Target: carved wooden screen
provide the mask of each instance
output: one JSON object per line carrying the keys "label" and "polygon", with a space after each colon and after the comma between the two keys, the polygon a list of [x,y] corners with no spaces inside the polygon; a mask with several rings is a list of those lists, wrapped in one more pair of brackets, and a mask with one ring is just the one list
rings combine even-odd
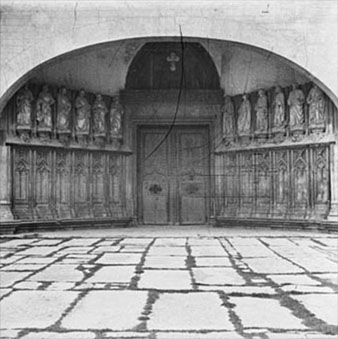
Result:
{"label": "carved wooden screen", "polygon": [[[222,182],[222,189],[217,192],[218,207],[216,211],[217,216],[252,218],[280,218],[303,219],[323,219],[329,211],[330,195],[330,178],[329,174],[330,154],[330,144],[321,145],[308,145],[300,147],[279,148],[267,150],[252,150],[232,152],[226,152],[217,156],[221,158],[224,164],[223,173],[219,173],[218,182]],[[220,202],[224,203],[221,207]]]}
{"label": "carved wooden screen", "polygon": [[13,210],[16,218],[23,219],[89,218],[94,217],[121,217],[125,215],[126,202],[125,197],[125,179],[122,168],[125,155],[121,154],[102,151],[68,150],[56,148],[33,146],[19,146],[11,145],[12,150]]}

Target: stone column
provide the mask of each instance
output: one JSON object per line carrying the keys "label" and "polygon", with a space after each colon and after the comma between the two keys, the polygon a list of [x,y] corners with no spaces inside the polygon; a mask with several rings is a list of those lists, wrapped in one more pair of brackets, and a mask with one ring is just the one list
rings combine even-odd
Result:
{"label": "stone column", "polygon": [[331,175],[331,207],[330,212],[328,216],[328,220],[331,221],[336,221],[338,224],[338,139],[335,144],[331,146],[331,169],[330,167]]}
{"label": "stone column", "polygon": [[13,220],[13,215],[11,211],[11,188],[10,165],[10,148],[7,146],[0,146],[0,221],[6,221]]}

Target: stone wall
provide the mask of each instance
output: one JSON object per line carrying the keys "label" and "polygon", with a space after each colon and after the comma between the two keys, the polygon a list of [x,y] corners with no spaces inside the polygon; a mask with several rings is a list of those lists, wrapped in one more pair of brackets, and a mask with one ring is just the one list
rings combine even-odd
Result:
{"label": "stone wall", "polygon": [[0,85],[1,109],[14,92],[22,85],[19,79],[26,80],[30,77],[29,72],[39,65],[65,53],[96,44],[138,37],[179,37],[181,28],[183,36],[232,41],[258,47],[284,57],[286,61],[298,66],[320,83],[333,99],[337,92],[337,79],[335,70],[337,69],[337,8],[331,0],[309,1],[286,1],[276,2],[257,1],[215,2],[211,6],[210,2],[200,2],[192,7],[190,1],[171,2],[159,1],[152,3],[142,1],[132,2],[120,1],[96,3],[82,1],[52,2],[54,3],[23,1],[17,2],[1,1],[1,34]]}

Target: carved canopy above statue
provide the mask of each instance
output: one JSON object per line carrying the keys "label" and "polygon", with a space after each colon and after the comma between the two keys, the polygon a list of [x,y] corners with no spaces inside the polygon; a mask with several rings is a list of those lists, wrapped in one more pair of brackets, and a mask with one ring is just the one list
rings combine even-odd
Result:
{"label": "carved canopy above statue", "polygon": [[[218,74],[215,66],[210,56],[204,48],[198,43],[162,42],[146,43],[138,53],[131,64],[127,77],[126,85],[126,89],[174,89],[179,88],[182,80],[184,89],[219,89],[220,87]],[[183,70],[183,79],[181,79],[182,75]]]}

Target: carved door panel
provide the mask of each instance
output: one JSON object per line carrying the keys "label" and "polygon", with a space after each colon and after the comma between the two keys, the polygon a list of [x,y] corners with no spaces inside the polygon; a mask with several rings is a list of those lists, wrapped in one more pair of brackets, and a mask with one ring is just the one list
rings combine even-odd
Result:
{"label": "carved door panel", "polygon": [[[141,198],[139,202],[140,212],[144,223],[149,224],[168,224],[170,221],[169,212],[169,181],[170,171],[169,167],[170,163],[169,158],[169,139],[164,140],[165,134],[165,130],[150,130],[142,133],[141,166],[140,165],[141,179]],[[158,147],[155,152],[153,150]]]}
{"label": "carved door panel", "polygon": [[163,128],[149,128],[141,130],[139,137],[138,188],[138,209],[140,221],[146,224],[195,224],[206,223],[208,216],[208,205],[207,194],[209,187],[209,168],[208,135],[207,130],[203,128],[194,129],[181,127],[177,127],[171,130],[170,134],[166,137],[168,127]]}
{"label": "carved door panel", "polygon": [[207,192],[209,176],[209,163],[208,140],[206,130],[186,130],[178,130],[176,134],[177,138],[177,165],[179,196],[179,221],[183,224],[201,224],[206,222],[207,218]]}

